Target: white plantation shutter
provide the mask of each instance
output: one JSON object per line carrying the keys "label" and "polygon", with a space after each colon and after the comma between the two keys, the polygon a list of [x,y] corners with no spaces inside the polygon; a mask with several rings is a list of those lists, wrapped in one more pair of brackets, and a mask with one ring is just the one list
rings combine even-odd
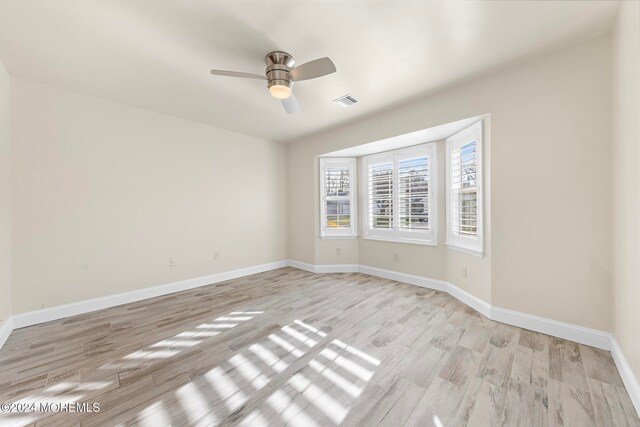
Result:
{"label": "white plantation shutter", "polygon": [[447,214],[448,218],[447,231],[447,245],[461,249],[480,255],[483,249],[482,236],[482,161],[482,130],[481,121],[447,139],[448,176],[447,189]]}
{"label": "white plantation shutter", "polygon": [[394,226],[393,209],[393,187],[394,183],[393,176],[393,162],[385,162],[387,163],[373,164],[368,166],[368,207],[368,224],[370,229],[392,229]]}
{"label": "white plantation shutter", "polygon": [[425,244],[436,244],[435,209],[435,196],[429,192],[435,191],[435,144],[431,143],[409,148],[367,157],[364,160],[366,175],[366,218],[365,237],[369,238]]}
{"label": "white plantation shutter", "polygon": [[427,156],[424,157],[412,158],[399,161],[398,166],[398,198],[399,220],[399,228],[405,230],[429,230],[429,207],[428,203],[429,195],[429,160]]}
{"label": "white plantation shutter", "polygon": [[320,171],[321,197],[321,237],[356,236],[355,217],[355,159],[321,159]]}
{"label": "white plantation shutter", "polygon": [[452,150],[451,155],[451,182],[453,211],[452,222],[453,232],[460,235],[464,235],[473,236],[477,235],[477,183],[476,179],[477,159],[477,142],[473,141]]}
{"label": "white plantation shutter", "polygon": [[351,218],[350,211],[350,168],[325,168],[325,192],[327,209],[326,214],[325,221],[327,228],[350,228],[350,222]]}

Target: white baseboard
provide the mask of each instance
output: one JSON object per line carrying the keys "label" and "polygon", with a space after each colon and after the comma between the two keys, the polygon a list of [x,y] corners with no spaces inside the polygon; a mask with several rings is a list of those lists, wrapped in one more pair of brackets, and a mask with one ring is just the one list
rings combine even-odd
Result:
{"label": "white baseboard", "polygon": [[0,349],[4,345],[9,336],[14,328],[13,325],[13,319],[14,318],[10,317],[0,323]]}
{"label": "white baseboard", "polygon": [[450,283],[448,283],[448,289],[447,291],[450,295],[479,312],[489,319],[493,319],[492,316],[492,306],[488,303],[482,299],[477,297],[469,292],[465,291]]}
{"label": "white baseboard", "polygon": [[397,272],[363,265],[360,265],[358,271],[362,273],[395,281],[405,283],[440,291],[447,292],[447,282],[404,273]]}
{"label": "white baseboard", "polygon": [[345,264],[323,265],[315,265],[293,260],[288,260],[288,266],[315,273],[342,273],[359,272],[359,266],[356,264]]}
{"label": "white baseboard", "polygon": [[574,341],[586,345],[610,351],[612,335],[609,333],[538,316],[493,306],[491,309],[490,319],[503,323],[531,330],[556,337]]}
{"label": "white baseboard", "polygon": [[244,268],[180,281],[119,294],[102,297],[23,313],[12,316],[13,328],[15,329],[103,309],[186,290],[198,287],[221,282],[245,276],[289,266],[288,260],[281,261]]}
{"label": "white baseboard", "polygon": [[296,268],[302,270],[315,273],[315,265],[302,262],[294,260],[288,260],[288,266]]}
{"label": "white baseboard", "polygon": [[618,370],[637,413],[640,414],[640,384],[636,378],[621,349],[616,339],[612,335],[611,340],[611,353]]}
{"label": "white baseboard", "polygon": [[315,266],[315,273],[350,273],[359,271],[359,266],[356,264],[340,264],[336,265],[319,265]]}

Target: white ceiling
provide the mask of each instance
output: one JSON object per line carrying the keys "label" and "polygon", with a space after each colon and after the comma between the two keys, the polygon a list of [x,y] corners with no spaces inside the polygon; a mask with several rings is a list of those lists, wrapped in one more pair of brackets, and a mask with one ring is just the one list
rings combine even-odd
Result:
{"label": "white ceiling", "polygon": [[[0,59],[12,75],[252,135],[278,140],[288,140],[351,120],[499,66],[608,33],[620,3],[613,1],[534,1],[530,2],[363,0],[358,1],[260,0],[249,1],[173,0],[0,0]],[[339,72],[324,78],[296,83],[293,87],[303,110],[287,116],[278,101],[270,97],[264,81],[211,76],[208,71],[212,68],[264,73],[264,55],[273,50],[285,50],[295,57],[298,64],[323,56],[331,56]],[[360,104],[344,109],[330,101],[349,92],[360,100]]]}

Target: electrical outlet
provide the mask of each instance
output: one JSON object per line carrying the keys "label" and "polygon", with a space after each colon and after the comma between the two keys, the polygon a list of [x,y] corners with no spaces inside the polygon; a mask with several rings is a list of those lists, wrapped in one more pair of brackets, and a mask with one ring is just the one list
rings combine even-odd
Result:
{"label": "electrical outlet", "polygon": [[393,260],[394,262],[398,262],[399,260],[399,255],[398,253],[394,253],[393,256]]}
{"label": "electrical outlet", "polygon": [[461,268],[461,276],[466,278],[467,276],[467,268],[468,267],[464,266],[462,267]]}
{"label": "electrical outlet", "polygon": [[337,247],[339,248],[336,248],[336,255],[340,256],[342,253],[342,252],[341,248]]}
{"label": "electrical outlet", "polygon": [[174,267],[176,266],[176,262],[174,258],[172,256],[169,260],[169,265],[170,267]]}
{"label": "electrical outlet", "polygon": [[213,259],[216,260],[220,260],[220,252],[218,251],[214,251],[213,255]]}

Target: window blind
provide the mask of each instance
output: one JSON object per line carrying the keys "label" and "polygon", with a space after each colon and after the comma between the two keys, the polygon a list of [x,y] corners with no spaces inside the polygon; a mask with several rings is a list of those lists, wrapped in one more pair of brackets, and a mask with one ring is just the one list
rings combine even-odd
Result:
{"label": "window blind", "polygon": [[394,226],[393,209],[393,184],[394,186],[393,162],[379,164],[369,165],[368,170],[368,208],[369,228],[374,229],[392,229]]}
{"label": "window blind", "polygon": [[455,234],[467,236],[476,236],[478,231],[477,188],[476,171],[477,173],[477,141],[472,141],[455,148],[451,152],[451,167],[452,215],[452,230]]}
{"label": "window blind", "polygon": [[398,162],[398,198],[399,220],[399,228],[403,230],[429,230],[429,158],[425,156],[416,158],[402,160]]}
{"label": "window blind", "polygon": [[326,205],[325,212],[325,227],[332,229],[347,229],[351,228],[351,187],[351,172],[349,168],[338,168],[326,167],[324,177],[325,201]]}

